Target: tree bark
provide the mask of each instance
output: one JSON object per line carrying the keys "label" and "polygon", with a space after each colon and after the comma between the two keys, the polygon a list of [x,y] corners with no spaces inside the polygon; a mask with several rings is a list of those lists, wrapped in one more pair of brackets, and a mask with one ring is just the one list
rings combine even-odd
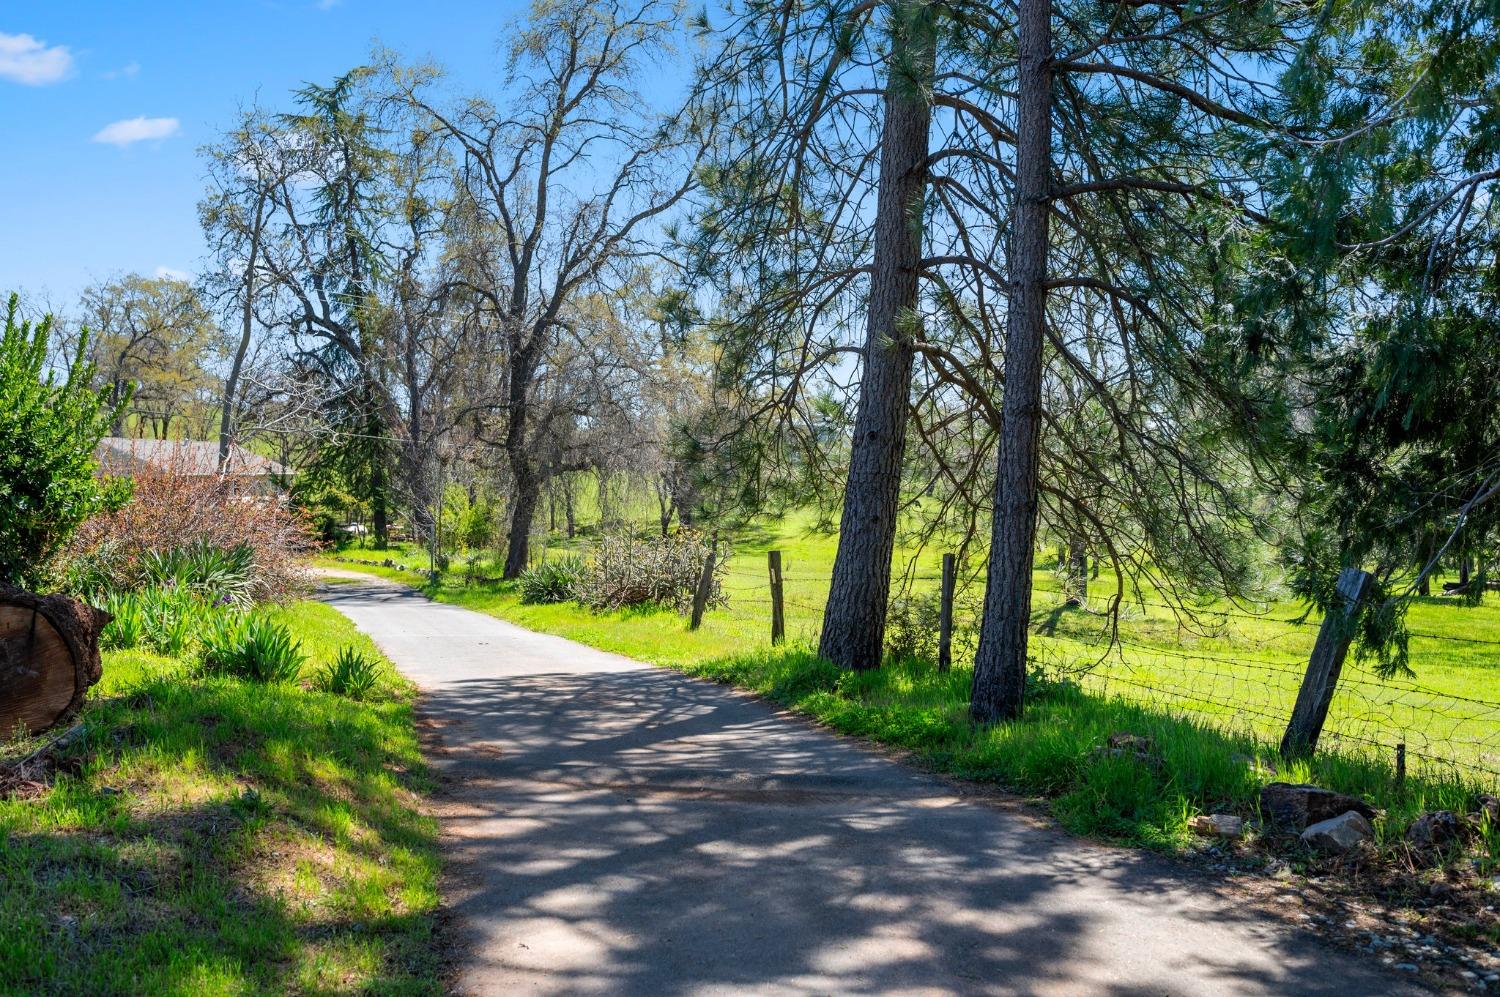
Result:
{"label": "tree bark", "polygon": [[1083,600],[1087,598],[1088,588],[1088,564],[1087,549],[1083,536],[1076,534],[1069,536],[1067,573],[1070,585],[1069,596]]}
{"label": "tree bark", "polygon": [[0,584],[0,739],[9,738],[22,726],[32,735],[70,719],[81,709],[87,690],[102,676],[98,645],[99,635],[112,616],[65,595],[41,596]]}
{"label": "tree bark", "polygon": [[931,107],[928,96],[933,77],[936,38],[932,7],[919,3],[899,2],[892,5],[892,52],[884,98],[884,118],[863,371],[835,562],[819,645],[819,655],[844,668],[873,669],[881,662],[908,413],[923,234],[923,205],[927,183]]}
{"label": "tree bark", "polygon": [[514,485],[512,510],[508,536],[507,551],[502,577],[508,580],[518,578],[528,565],[530,532],[540,497],[541,483],[540,478],[526,460],[512,462]]}
{"label": "tree bark", "polygon": [[1023,706],[1038,493],[1038,460],[1047,270],[1052,118],[1051,0],[1020,0],[1018,15],[1019,38],[1017,140],[1012,240],[1008,263],[1009,278],[1002,425],[998,448],[991,544],[984,608],[971,692],[971,718],[984,724],[1019,717]]}

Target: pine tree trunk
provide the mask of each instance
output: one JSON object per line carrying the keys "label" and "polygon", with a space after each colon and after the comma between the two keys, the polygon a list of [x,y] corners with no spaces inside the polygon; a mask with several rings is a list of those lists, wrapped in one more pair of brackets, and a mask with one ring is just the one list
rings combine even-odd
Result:
{"label": "pine tree trunk", "polygon": [[971,695],[971,715],[976,722],[986,723],[1019,717],[1023,707],[1038,489],[1038,461],[1047,266],[1051,151],[1051,0],[1020,0],[1018,15],[1019,35],[1017,145],[1004,369],[1005,383],[987,585]]}
{"label": "pine tree trunk", "polygon": [[919,283],[931,111],[926,92],[932,83],[936,35],[930,6],[902,2],[894,6],[891,66],[886,87],[870,293],[862,378],[836,556],[818,654],[843,668],[874,669],[881,663],[914,353],[912,343]]}

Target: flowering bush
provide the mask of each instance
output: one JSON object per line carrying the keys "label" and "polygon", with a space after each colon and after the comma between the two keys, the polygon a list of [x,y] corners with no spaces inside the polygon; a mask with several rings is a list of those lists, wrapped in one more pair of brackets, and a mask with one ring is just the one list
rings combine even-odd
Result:
{"label": "flowering bush", "polygon": [[227,596],[234,602],[282,600],[305,586],[307,580],[298,560],[316,545],[305,519],[274,496],[259,494],[230,477],[192,473],[170,466],[150,466],[135,473],[132,499],[119,509],[92,517],[81,526],[66,551],[71,588],[77,591],[133,590],[175,580],[217,598]]}
{"label": "flowering bush", "polygon": [[[684,612],[690,610],[705,561],[712,547],[708,539],[693,531],[682,531],[666,537],[654,536],[640,538],[628,533],[602,537],[594,546],[586,577],[577,586],[576,597],[587,606],[600,610],[655,603]],[[708,606],[719,606],[728,603],[721,589],[721,572],[716,569],[711,585]]]}

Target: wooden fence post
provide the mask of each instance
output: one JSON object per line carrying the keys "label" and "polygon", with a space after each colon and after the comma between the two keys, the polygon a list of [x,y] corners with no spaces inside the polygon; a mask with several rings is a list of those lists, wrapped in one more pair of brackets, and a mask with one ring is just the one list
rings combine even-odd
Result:
{"label": "wooden fence post", "polygon": [[704,563],[702,571],[693,599],[690,622],[690,630],[695,630],[700,627],[707,602],[711,593],[716,556],[716,549],[710,549]]}
{"label": "wooden fence post", "polygon": [[772,645],[778,645],[784,641],[784,617],[781,554],[779,550],[768,551],[768,565],[772,606]]}
{"label": "wooden fence post", "polygon": [[1373,580],[1373,575],[1356,568],[1346,568],[1339,575],[1335,591],[1345,600],[1343,606],[1330,611],[1322,622],[1292,714],[1280,747],[1281,756],[1289,759],[1315,751],[1337,683],[1352,635],[1348,622]]}
{"label": "wooden fence post", "polygon": [[948,672],[951,666],[951,649],[953,614],[953,604],[955,581],[955,554],[945,553],[942,558],[939,631],[938,666],[939,672]]}

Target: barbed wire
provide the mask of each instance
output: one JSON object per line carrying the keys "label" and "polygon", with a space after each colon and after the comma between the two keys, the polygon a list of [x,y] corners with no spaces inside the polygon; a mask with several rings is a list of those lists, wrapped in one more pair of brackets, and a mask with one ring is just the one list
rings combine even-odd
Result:
{"label": "barbed wire", "polygon": [[[1190,613],[1281,625],[1286,630],[1256,637],[1237,631],[1214,635],[1237,646],[1270,650],[1276,641],[1296,637],[1301,647],[1280,649],[1274,657],[1251,657],[1239,652],[1212,653],[1131,635],[1102,633],[1090,638],[1036,624],[1036,651],[1041,665],[1101,695],[1113,695],[1169,713],[1189,713],[1197,722],[1264,740],[1279,737],[1290,716],[1307,667],[1308,639],[1320,621],[1195,607]],[[1500,703],[1403,679],[1381,679],[1346,666],[1335,691],[1323,734],[1326,743],[1346,744],[1387,764],[1399,743],[1411,762],[1488,781],[1500,777]],[[732,602],[758,607],[773,605],[770,580],[750,584],[742,577],[722,589]],[[1428,641],[1500,646],[1500,640],[1411,630],[1410,636]],[[804,617],[788,624],[806,626],[805,614],[822,614],[824,604],[783,596],[782,607]],[[978,630],[978,609],[972,606],[954,606],[955,634]],[[782,574],[783,581],[828,583],[826,576]],[[1182,610],[1167,603],[1137,602],[1126,605]]]}

